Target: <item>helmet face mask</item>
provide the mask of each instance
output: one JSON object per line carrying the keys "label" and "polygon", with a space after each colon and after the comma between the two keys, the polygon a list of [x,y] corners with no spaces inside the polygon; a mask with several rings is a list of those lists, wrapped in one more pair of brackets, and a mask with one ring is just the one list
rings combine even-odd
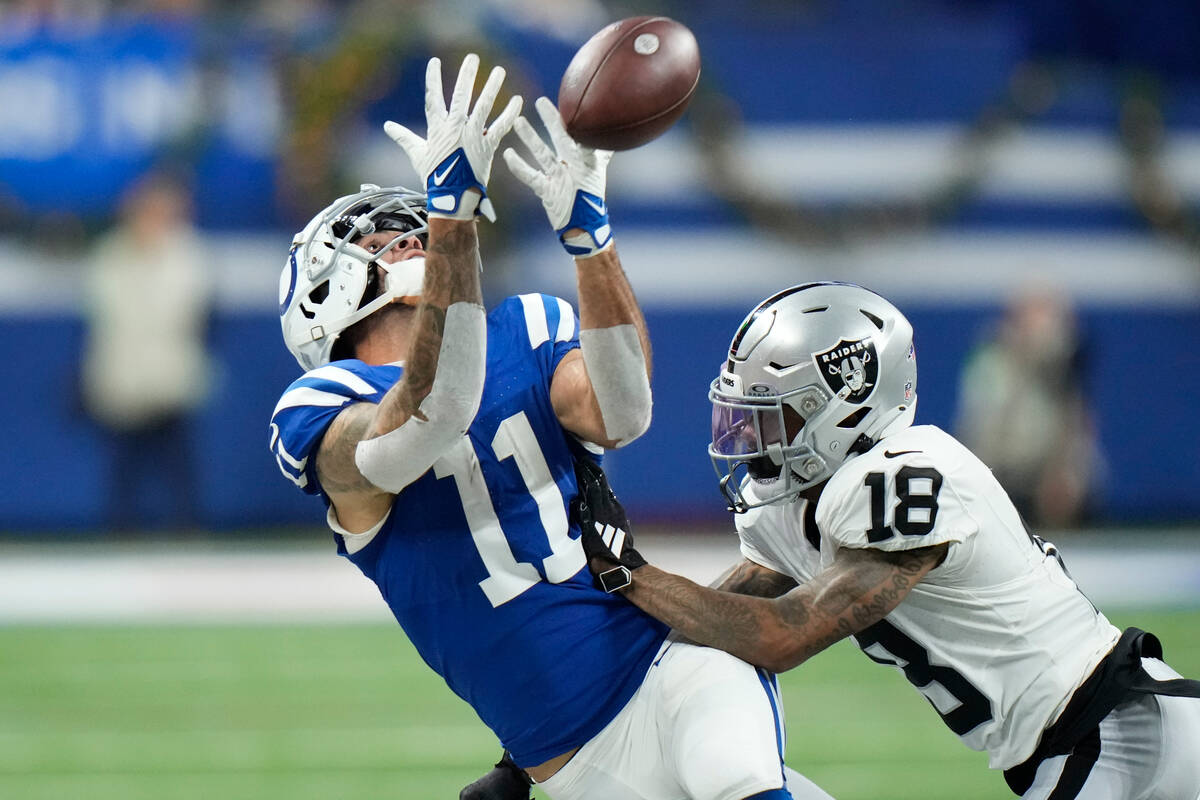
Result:
{"label": "helmet face mask", "polygon": [[745,318],[730,346],[728,358],[708,395],[713,405],[711,457],[730,508],[739,512],[770,503],[785,502],[826,480],[849,456],[868,448],[883,436],[912,424],[916,400],[916,372],[910,324],[897,309],[881,297],[861,287],[837,282],[796,286],[765,300]]}
{"label": "helmet face mask", "polygon": [[[415,303],[421,293],[424,259],[411,259],[395,264],[382,263],[387,277],[380,275],[380,259],[406,239],[417,237],[423,241],[428,231],[424,195],[400,187],[384,188],[365,184],[360,192],[339,198],[315,216],[294,239],[280,279],[280,318],[285,343],[302,367],[308,371],[329,362],[336,341],[343,331],[394,301]],[[373,253],[355,243],[365,236],[385,231],[397,233],[385,246]]]}
{"label": "helmet face mask", "polygon": [[[708,451],[720,478],[721,489],[731,507],[739,511],[758,506],[791,499],[814,482],[801,477],[822,475],[828,471],[826,461],[806,443],[803,434],[808,422],[797,408],[805,408],[814,420],[827,403],[828,395],[818,386],[806,385],[780,395],[760,396],[738,394],[722,388],[729,376],[724,373],[711,384],[709,397],[713,405],[713,442]],[[742,493],[747,478],[754,485],[753,499]]]}

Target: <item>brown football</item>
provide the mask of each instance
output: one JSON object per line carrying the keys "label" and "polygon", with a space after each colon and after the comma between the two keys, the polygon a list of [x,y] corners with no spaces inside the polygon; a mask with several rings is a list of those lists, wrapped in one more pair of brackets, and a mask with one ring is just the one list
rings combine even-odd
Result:
{"label": "brown football", "polygon": [[660,16],[638,16],[614,22],[597,33],[578,50],[565,71],[559,88],[557,105],[567,131],[575,140],[589,147],[610,150],[628,150],[642,145],[661,135],[682,116],[697,86],[700,73],[700,54],[695,37],[687,27],[669,18]]}

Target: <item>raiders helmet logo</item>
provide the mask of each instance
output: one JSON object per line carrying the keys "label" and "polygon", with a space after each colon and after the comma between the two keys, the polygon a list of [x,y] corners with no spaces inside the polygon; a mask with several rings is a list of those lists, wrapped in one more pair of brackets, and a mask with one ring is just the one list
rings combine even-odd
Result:
{"label": "raiders helmet logo", "polygon": [[874,345],[870,338],[853,341],[841,340],[836,346],[813,356],[819,372],[834,394],[847,402],[857,404],[864,402],[870,395],[877,380],[878,372],[878,360]]}

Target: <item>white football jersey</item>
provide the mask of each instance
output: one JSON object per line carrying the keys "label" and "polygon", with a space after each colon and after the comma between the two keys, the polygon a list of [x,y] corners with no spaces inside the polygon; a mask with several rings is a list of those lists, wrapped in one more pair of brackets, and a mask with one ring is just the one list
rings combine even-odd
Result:
{"label": "white football jersey", "polygon": [[1042,731],[1058,717],[1072,694],[1115,643],[1120,633],[1085,597],[1065,571],[1055,549],[1029,533],[1009,499],[986,466],[957,440],[934,426],[916,426],[887,437],[866,453],[851,458],[834,473],[814,509],[804,500],[756,508],[737,516],[742,552],[749,559],[804,583],[831,563],[838,548],[877,548],[891,552],[951,542],[946,560],[927,574],[889,615],[853,638],[872,660],[900,669],[969,748],[988,751],[990,767],[1004,769],[1022,762],[1034,751]]}

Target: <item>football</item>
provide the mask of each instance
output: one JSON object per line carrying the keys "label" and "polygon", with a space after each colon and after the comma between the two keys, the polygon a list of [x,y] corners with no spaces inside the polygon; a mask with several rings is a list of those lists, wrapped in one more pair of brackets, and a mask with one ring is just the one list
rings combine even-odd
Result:
{"label": "football", "polygon": [[599,31],[579,49],[565,70],[558,93],[558,108],[568,133],[578,142],[589,147],[610,150],[628,150],[642,145],[661,135],[682,116],[698,84],[700,72],[699,48],[693,33],[679,22],[663,16],[638,16],[617,21]]}

